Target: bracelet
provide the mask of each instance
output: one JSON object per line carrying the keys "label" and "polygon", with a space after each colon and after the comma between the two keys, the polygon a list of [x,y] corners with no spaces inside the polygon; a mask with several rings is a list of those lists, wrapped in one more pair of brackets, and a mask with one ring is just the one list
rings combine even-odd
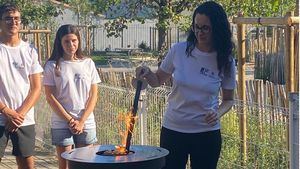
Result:
{"label": "bracelet", "polygon": [[0,112],[3,112],[4,109],[8,107],[5,105],[4,107],[0,109]]}

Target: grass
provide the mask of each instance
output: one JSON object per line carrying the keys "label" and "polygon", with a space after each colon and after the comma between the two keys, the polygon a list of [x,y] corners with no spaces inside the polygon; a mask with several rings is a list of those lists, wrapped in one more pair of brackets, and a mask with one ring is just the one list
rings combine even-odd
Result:
{"label": "grass", "polygon": [[97,66],[98,65],[108,65],[110,64],[109,61],[114,60],[119,60],[117,59],[125,60],[131,63],[139,63],[139,62],[147,60],[149,62],[154,62],[156,66],[157,60],[157,59],[151,55],[145,55],[131,56],[125,55],[127,56],[120,55],[116,55],[98,54],[94,54],[96,55],[92,55],[91,57]]}
{"label": "grass", "polygon": [[91,56],[91,57],[97,66],[98,65],[107,65],[108,63],[109,58],[104,56]]}

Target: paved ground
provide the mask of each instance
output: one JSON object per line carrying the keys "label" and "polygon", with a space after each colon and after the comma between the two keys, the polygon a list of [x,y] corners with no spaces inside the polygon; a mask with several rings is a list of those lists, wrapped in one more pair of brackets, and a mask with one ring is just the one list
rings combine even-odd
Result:
{"label": "paved ground", "polygon": [[[42,149],[38,147],[36,147],[35,163],[36,169],[57,169],[57,162],[55,154],[54,149]],[[2,160],[0,164],[0,169],[17,169],[17,165],[15,159],[15,157],[11,155],[11,152],[12,148],[10,144],[9,145],[6,149],[5,155]]]}

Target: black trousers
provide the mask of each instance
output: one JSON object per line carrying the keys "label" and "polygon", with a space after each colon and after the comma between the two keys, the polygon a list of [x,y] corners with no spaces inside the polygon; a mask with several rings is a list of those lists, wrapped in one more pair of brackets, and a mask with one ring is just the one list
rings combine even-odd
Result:
{"label": "black trousers", "polygon": [[162,127],[161,131],[160,142],[160,146],[169,150],[169,154],[166,158],[166,165],[164,169],[185,169],[188,158],[190,155],[191,167],[193,169],[216,169],[218,161],[220,154],[222,141],[221,136],[220,130],[211,131],[207,132],[199,133],[182,133],[178,132]]}

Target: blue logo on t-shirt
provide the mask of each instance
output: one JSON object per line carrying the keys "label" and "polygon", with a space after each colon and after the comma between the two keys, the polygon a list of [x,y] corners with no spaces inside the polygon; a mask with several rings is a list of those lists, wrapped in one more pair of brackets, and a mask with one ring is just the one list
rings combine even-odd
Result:
{"label": "blue logo on t-shirt", "polygon": [[15,67],[15,68],[20,69],[24,69],[25,67],[22,63],[18,63],[14,61],[13,64]]}
{"label": "blue logo on t-shirt", "polygon": [[208,76],[209,69],[202,67],[200,70],[200,74],[206,76]]}
{"label": "blue logo on t-shirt", "polygon": [[200,70],[200,74],[205,76],[207,77],[214,78],[212,79],[216,78],[215,75],[215,73],[207,68],[202,67]]}

